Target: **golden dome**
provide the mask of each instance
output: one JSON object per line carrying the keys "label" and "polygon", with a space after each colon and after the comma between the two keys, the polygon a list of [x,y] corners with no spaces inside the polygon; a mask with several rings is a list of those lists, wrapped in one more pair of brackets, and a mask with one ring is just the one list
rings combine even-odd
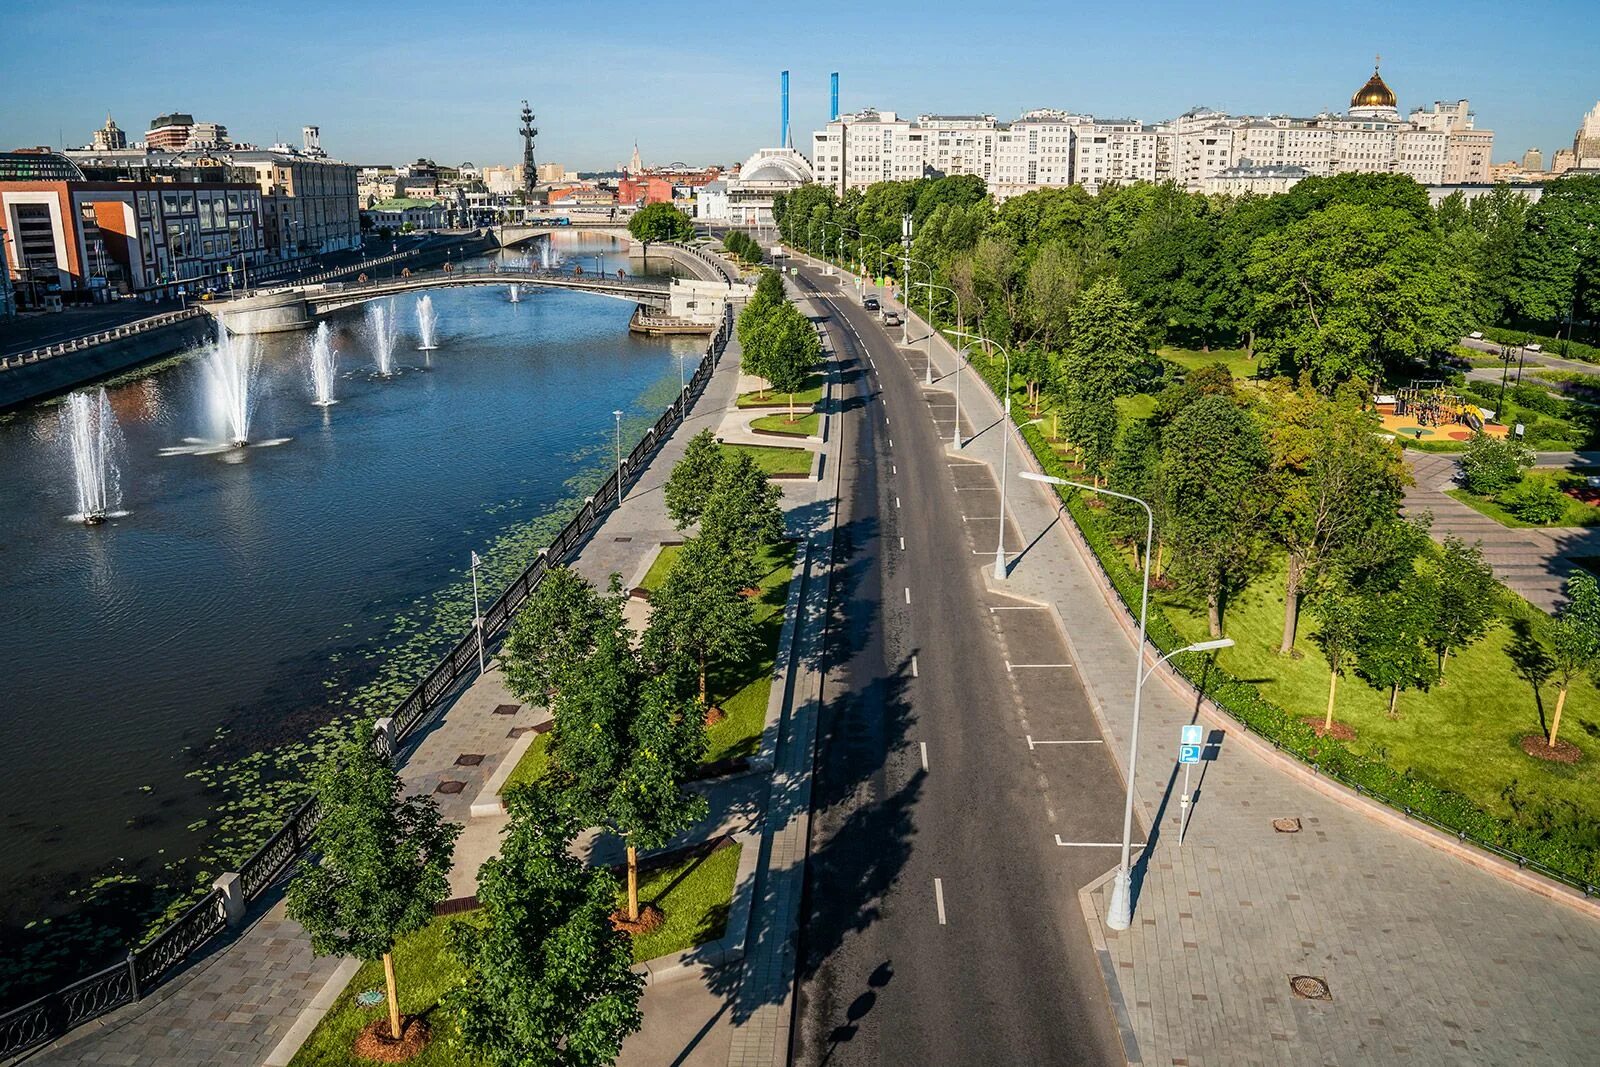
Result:
{"label": "golden dome", "polygon": [[1366,84],[1351,97],[1351,107],[1371,107],[1393,109],[1397,106],[1396,96],[1379,75],[1377,62],[1375,62],[1374,72]]}

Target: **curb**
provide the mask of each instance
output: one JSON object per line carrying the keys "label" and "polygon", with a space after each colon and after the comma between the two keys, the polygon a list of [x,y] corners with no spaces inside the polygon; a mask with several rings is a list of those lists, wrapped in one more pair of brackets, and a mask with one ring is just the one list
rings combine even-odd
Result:
{"label": "curb", "polygon": [[476,818],[499,816],[507,813],[500,794],[513,771],[539,735],[538,731],[530,730],[515,741],[495,771],[486,782],[470,806],[469,817]]}
{"label": "curb", "polygon": [[755,875],[760,852],[760,835],[747,831],[730,836],[741,848],[726,928],[722,938],[634,965],[633,971],[644,976],[646,987],[702,977],[725,965],[742,961],[745,956],[753,904]]}
{"label": "curb", "polygon": [[1143,1061],[1121,986],[1104,934],[1103,919],[1094,900],[1094,894],[1115,877],[1114,868],[1078,889],[1078,900],[1102,979],[1106,987],[1115,1025],[1122,1043],[1125,1061],[1128,1067],[1141,1067]]}
{"label": "curb", "polygon": [[262,1067],[287,1067],[309,1037],[359,970],[362,961],[354,958],[342,959],[337,968],[307,1006],[301,1011],[284,1036],[262,1062]]}

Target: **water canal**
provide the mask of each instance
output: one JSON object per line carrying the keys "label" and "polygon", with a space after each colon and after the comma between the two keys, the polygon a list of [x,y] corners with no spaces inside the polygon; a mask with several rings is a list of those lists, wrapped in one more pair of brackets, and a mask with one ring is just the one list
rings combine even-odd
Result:
{"label": "water canal", "polygon": [[[63,405],[39,406],[0,422],[0,631],[7,647],[0,710],[0,936],[7,969],[38,951],[41,916],[64,928],[91,888],[195,878],[185,866],[217,831],[220,791],[191,773],[220,765],[260,772],[249,754],[302,740],[380,675],[422,668],[444,611],[443,589],[461,590],[474,549],[509,574],[539,542],[537,523],[564,520],[575,495],[604,476],[612,459],[613,409],[625,410],[625,449],[677,390],[677,353],[697,357],[703,338],[650,339],[627,333],[628,302],[576,292],[495,287],[446,289],[430,294],[436,349],[420,352],[416,297],[395,300],[382,331],[362,307],[327,317],[331,369],[311,333],[264,336],[245,398],[251,448],[216,448],[236,412],[238,381],[219,384],[213,358],[200,351],[106,392],[116,423],[114,517],[96,526],[69,521],[79,506]],[[627,265],[604,238],[558,235],[557,252],[609,271]],[[377,374],[382,333],[392,334],[392,375]]]}

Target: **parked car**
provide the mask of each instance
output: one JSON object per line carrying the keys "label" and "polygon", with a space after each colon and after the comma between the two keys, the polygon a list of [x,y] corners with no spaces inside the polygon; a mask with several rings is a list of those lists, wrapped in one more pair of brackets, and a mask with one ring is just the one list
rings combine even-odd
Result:
{"label": "parked car", "polygon": [[885,327],[896,327],[901,325],[902,321],[899,313],[891,310],[886,310],[882,312],[882,322]]}
{"label": "parked car", "polygon": [[876,297],[868,296],[863,303],[863,307],[870,312],[876,312],[880,310],[880,303]]}

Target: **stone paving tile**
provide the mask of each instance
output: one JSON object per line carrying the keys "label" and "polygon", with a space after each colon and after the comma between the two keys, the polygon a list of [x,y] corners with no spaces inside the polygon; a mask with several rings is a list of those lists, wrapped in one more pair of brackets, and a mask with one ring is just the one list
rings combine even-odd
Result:
{"label": "stone paving tile", "polygon": [[[1527,892],[1316,791],[1226,735],[1206,765],[1184,845],[1176,845],[1180,781],[1170,788],[1179,726],[1194,719],[1193,700],[1153,677],[1145,687],[1136,798],[1147,828],[1164,798],[1168,800],[1151,854],[1139,868],[1134,927],[1123,934],[1101,928],[1144,1064],[1492,1064],[1594,1062],[1596,1023],[1587,992],[1600,960],[1600,922],[1592,914]],[[1020,480],[1011,486],[1012,515],[1031,550],[1013,565],[1008,590],[1055,604],[1068,629],[1074,659],[1108,726],[1113,754],[1125,769],[1132,682],[1132,643],[1044,491]],[[974,374],[964,382],[962,405],[974,425],[988,426],[999,408]],[[1304,1001],[1290,994],[1288,978],[1303,972],[1328,978],[1330,1001]],[[1474,517],[1476,513],[1439,492],[1441,457],[1420,455],[1419,487]],[[989,431],[967,446],[968,457],[997,462],[998,435]],[[1300,834],[1276,834],[1270,820],[1283,815],[1302,819]],[[942,372],[954,368],[954,354],[941,345],[934,359]],[[1569,552],[1585,540],[1560,534],[1547,543]],[[1090,898],[1102,917],[1109,901],[1109,881]],[[1545,565],[1531,546],[1523,550],[1530,569]]]}

